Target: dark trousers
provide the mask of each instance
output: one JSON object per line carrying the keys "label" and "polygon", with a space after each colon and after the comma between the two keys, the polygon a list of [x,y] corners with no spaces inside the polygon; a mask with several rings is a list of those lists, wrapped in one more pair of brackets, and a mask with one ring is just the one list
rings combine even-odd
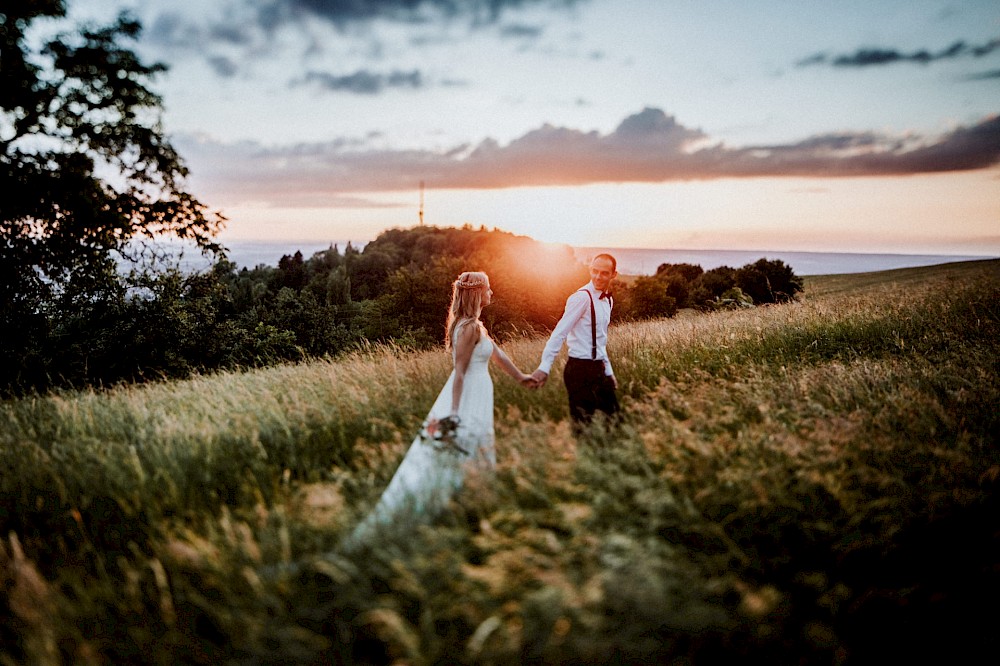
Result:
{"label": "dark trousers", "polygon": [[619,404],[611,378],[605,375],[603,362],[599,360],[589,360],[570,357],[567,361],[564,372],[564,382],[568,393],[570,414],[576,424],[590,423],[596,411],[600,411],[611,417],[619,411]]}

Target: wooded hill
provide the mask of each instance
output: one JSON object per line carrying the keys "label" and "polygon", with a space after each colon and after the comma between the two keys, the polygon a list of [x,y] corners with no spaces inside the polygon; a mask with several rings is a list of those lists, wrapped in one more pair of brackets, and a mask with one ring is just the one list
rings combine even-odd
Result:
{"label": "wooded hill", "polygon": [[[11,394],[63,386],[108,385],[123,381],[186,377],[195,372],[269,365],[342,353],[371,343],[390,342],[413,350],[440,344],[453,281],[463,270],[487,271],[496,297],[482,317],[496,339],[545,334],[561,316],[566,297],[589,280],[588,268],[577,260],[570,246],[547,244],[494,229],[421,227],[387,230],[359,251],[349,244],[342,250],[335,246],[306,258],[299,252],[282,257],[277,266],[239,267],[224,257],[206,271],[192,273],[174,269],[104,277],[103,286],[82,298],[57,298],[0,321],[5,342],[0,367],[0,388]],[[656,275],[622,279],[615,287],[615,321],[671,316],[680,308],[716,309],[790,300],[801,288],[801,280],[783,262],[762,260],[739,269],[724,267],[706,271],[690,264],[662,265]]]}

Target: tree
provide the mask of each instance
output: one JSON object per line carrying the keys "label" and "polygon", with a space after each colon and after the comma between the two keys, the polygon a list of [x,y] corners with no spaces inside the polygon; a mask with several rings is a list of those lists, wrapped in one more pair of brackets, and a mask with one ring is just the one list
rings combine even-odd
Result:
{"label": "tree", "polygon": [[658,266],[656,271],[656,275],[673,276],[677,276],[689,283],[693,281],[704,272],[703,268],[699,265],[687,263],[672,264],[670,263],[665,263]]}
{"label": "tree", "polygon": [[675,315],[677,310],[677,300],[667,292],[668,280],[658,276],[641,276],[636,278],[629,291],[631,307],[630,312],[631,316],[640,319],[660,317],[671,317]]}
{"label": "tree", "polygon": [[727,290],[712,301],[708,302],[711,309],[722,310],[748,308],[754,307],[754,303],[752,297],[744,293],[737,285]]}
{"label": "tree", "polygon": [[444,339],[444,319],[451,300],[453,281],[464,270],[461,259],[445,256],[437,256],[424,263],[411,263],[394,271],[387,280],[385,291],[377,300],[382,311],[393,315],[393,328],[388,332],[393,334],[408,330],[417,342],[428,344],[442,343]]}
{"label": "tree", "polygon": [[292,255],[285,255],[281,257],[278,264],[278,268],[273,277],[276,283],[272,286],[276,291],[282,288],[287,287],[297,291],[302,289],[306,285],[308,278],[303,257],[301,251],[297,251]]}
{"label": "tree", "polygon": [[689,299],[692,306],[703,309],[711,307],[710,302],[716,299],[735,285],[735,278],[736,270],[727,266],[720,266],[704,272],[695,279],[690,292]]}
{"label": "tree", "polygon": [[187,169],[165,135],[160,120],[162,101],[147,85],[164,68],[161,64],[146,65],[123,43],[137,38],[141,25],[123,14],[113,25],[58,35],[38,47],[26,34],[43,19],[66,17],[64,0],[3,1],[0,5],[0,193],[0,336],[8,341],[0,352],[0,365],[20,362],[26,352],[38,351],[38,336],[45,337],[49,320],[64,308],[101,298],[102,291],[119,287],[122,261],[137,266],[150,256],[152,238],[165,235],[192,241],[201,251],[220,254],[223,249],[212,239],[224,221],[182,188]]}
{"label": "tree", "polygon": [[223,220],[181,188],[188,171],[165,136],[159,119],[162,101],[146,84],[165,67],[142,64],[135,53],[118,42],[135,39],[140,31],[139,23],[123,15],[112,26],[59,35],[36,50],[27,44],[26,35],[31,23],[41,18],[57,18],[66,15],[63,0],[7,1],[0,12],[0,187],[5,194],[0,204],[0,251],[7,284],[23,294],[33,289],[45,294],[62,293],[71,284],[84,285],[105,274],[113,261],[136,256],[129,249],[129,241],[166,234],[193,241],[200,249],[217,252],[222,248],[212,240]]}
{"label": "tree", "polygon": [[757,303],[779,303],[793,300],[797,293],[803,290],[803,280],[793,272],[792,268],[780,260],[769,260],[762,258],[752,264],[748,264],[738,269],[735,275],[735,279],[738,286]]}

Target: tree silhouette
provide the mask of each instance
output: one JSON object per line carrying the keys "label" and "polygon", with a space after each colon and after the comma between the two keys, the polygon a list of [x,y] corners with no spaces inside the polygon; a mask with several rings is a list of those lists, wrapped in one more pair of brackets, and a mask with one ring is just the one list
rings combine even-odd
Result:
{"label": "tree silhouette", "polygon": [[221,254],[222,248],[212,239],[224,221],[182,188],[187,169],[165,135],[160,120],[162,101],[147,85],[164,66],[143,64],[132,50],[122,44],[138,37],[140,24],[123,14],[113,25],[97,28],[86,27],[54,37],[41,45],[26,36],[33,25],[66,15],[64,0],[3,1],[0,5],[0,193],[0,337],[6,338],[0,361],[21,360],[36,337],[51,334],[52,321],[64,310],[110,296],[121,297],[120,264],[138,265],[150,258],[151,238],[170,236],[191,241],[202,251]]}
{"label": "tree silhouette", "polygon": [[25,2],[5,2],[0,14],[0,178],[0,230],[4,239],[0,247],[5,285],[23,293],[55,294],[73,284],[84,289],[120,260],[134,258],[128,247],[133,239],[168,235],[190,240],[205,251],[222,250],[212,239],[223,220],[181,188],[187,169],[163,133],[160,121],[161,99],[146,85],[164,66],[142,64],[134,52],[119,43],[137,38],[141,25],[123,15],[112,26],[59,35],[39,48],[30,46],[25,37],[32,21],[65,16],[65,4],[60,0]]}
{"label": "tree silhouette", "polygon": [[668,293],[669,280],[660,276],[640,276],[636,278],[629,292],[631,305],[630,312],[631,317],[640,319],[662,317],[671,317],[675,315],[677,310],[677,299]]}
{"label": "tree silhouette", "polygon": [[751,297],[755,303],[778,303],[793,300],[797,294],[803,290],[803,281],[799,276],[795,275],[791,267],[780,260],[770,260],[762,258],[753,263],[745,265],[736,271],[735,278],[736,283],[744,293]]}

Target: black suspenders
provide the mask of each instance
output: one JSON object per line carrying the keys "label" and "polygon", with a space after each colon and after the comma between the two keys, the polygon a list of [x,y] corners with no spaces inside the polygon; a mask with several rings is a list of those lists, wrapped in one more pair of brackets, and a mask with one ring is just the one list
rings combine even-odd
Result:
{"label": "black suspenders", "polygon": [[597,351],[596,338],[596,313],[592,293],[587,289],[581,289],[578,291],[584,291],[588,296],[590,300],[591,321],[592,337],[592,360],[596,360]]}

